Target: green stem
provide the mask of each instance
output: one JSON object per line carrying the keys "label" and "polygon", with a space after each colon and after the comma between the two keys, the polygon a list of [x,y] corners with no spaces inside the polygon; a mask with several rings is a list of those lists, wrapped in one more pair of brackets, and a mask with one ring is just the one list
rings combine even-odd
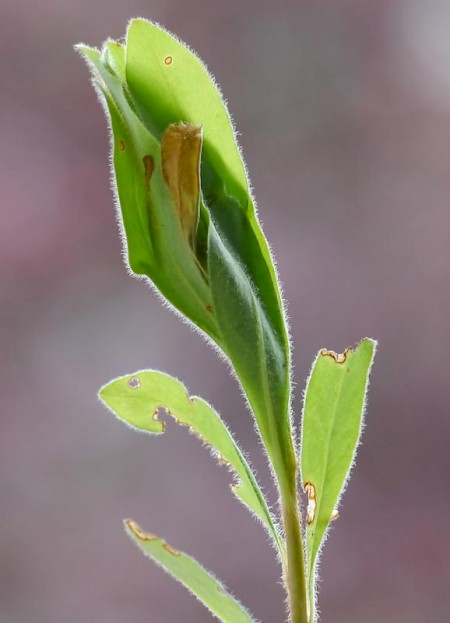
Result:
{"label": "green stem", "polygon": [[290,623],[308,623],[305,577],[301,523],[301,519],[299,511],[299,503],[297,491],[297,480],[295,476],[290,478],[290,485],[282,489],[281,494],[281,505],[286,542],[287,552],[286,588],[288,595],[290,611]]}

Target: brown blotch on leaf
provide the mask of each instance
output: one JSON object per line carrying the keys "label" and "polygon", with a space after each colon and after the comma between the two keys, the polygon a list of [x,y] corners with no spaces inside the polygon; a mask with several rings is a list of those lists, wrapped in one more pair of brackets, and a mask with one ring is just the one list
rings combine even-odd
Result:
{"label": "brown blotch on leaf", "polygon": [[308,526],[313,522],[315,517],[316,503],[316,490],[314,485],[307,481],[304,485],[304,490],[308,497],[308,503],[306,511],[306,519]]}
{"label": "brown blotch on leaf", "polygon": [[348,347],[343,353],[339,354],[334,351],[326,349],[321,349],[320,354],[323,356],[328,356],[332,358],[336,363],[340,364],[345,363],[345,362],[347,358],[348,354],[352,352],[352,348]]}
{"label": "brown blotch on leaf", "polygon": [[165,57],[164,60],[165,65],[169,66],[170,65],[171,65],[173,61],[173,57],[169,55]]}
{"label": "brown blotch on leaf", "polygon": [[209,303],[206,307],[206,309],[209,313],[213,313],[213,306],[210,304]]}
{"label": "brown blotch on leaf", "polygon": [[143,531],[140,527],[135,521],[129,519],[125,521],[127,526],[131,531],[134,535],[142,541],[152,541],[157,540],[158,537],[150,533]]}
{"label": "brown blotch on leaf", "polygon": [[143,157],[143,161],[145,174],[145,179],[147,187],[148,189],[150,181],[155,168],[154,159],[151,155],[147,155]]}
{"label": "brown blotch on leaf", "polygon": [[167,543],[164,543],[163,546],[164,549],[171,554],[177,557],[181,556],[181,552],[180,552]]}
{"label": "brown blotch on leaf", "polygon": [[121,152],[125,151],[125,143],[123,139],[121,139],[119,143],[119,148]]}
{"label": "brown blotch on leaf", "polygon": [[191,124],[180,123],[169,125],[163,135],[161,143],[161,162],[164,179],[172,195],[177,213],[184,236],[192,246],[197,227],[199,216],[200,178],[200,158],[202,146],[202,127]]}

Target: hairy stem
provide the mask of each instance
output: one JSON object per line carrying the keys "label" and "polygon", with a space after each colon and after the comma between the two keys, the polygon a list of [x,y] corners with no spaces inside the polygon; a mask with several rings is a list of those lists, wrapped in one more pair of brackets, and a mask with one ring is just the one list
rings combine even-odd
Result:
{"label": "hairy stem", "polygon": [[299,503],[297,491],[297,480],[295,476],[289,479],[293,481],[281,491],[281,505],[287,550],[286,588],[288,595],[290,614],[290,623],[308,623],[306,590],[305,581],[305,570],[303,552],[301,521],[299,510]]}

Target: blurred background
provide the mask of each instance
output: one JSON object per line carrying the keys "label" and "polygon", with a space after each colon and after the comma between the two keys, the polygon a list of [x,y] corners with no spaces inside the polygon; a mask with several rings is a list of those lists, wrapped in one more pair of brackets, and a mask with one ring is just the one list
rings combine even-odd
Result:
{"label": "blurred background", "polygon": [[78,40],[97,46],[108,36],[123,36],[128,18],[138,15],[156,20],[188,42],[200,54],[219,81],[236,122],[266,233],[276,256],[287,300],[293,338],[296,383],[295,416],[298,424],[302,392],[311,362],[320,346],[340,351],[367,335],[380,339],[363,439],[354,473],[323,556],[320,602],[323,622],[352,623],[447,621],[450,614],[449,468],[450,294],[450,3],[445,0],[258,1],[55,0],[1,0],[0,183],[0,350],[1,354],[0,519],[0,621],[4,623],[106,621],[110,623],[205,623],[213,619],[185,590],[142,556],[125,537],[120,521],[130,516],[211,567],[263,623],[284,621],[283,594],[273,553],[262,530],[228,492],[230,478],[194,437],[169,422],[167,436],[157,439],[135,433],[113,418],[96,400],[96,389],[112,377],[149,366],[175,375],[218,408],[250,456],[267,491],[272,484],[250,418],[234,380],[209,346],[164,308],[144,284],[128,277],[122,263],[109,180],[106,125],[83,63],[71,49]]}

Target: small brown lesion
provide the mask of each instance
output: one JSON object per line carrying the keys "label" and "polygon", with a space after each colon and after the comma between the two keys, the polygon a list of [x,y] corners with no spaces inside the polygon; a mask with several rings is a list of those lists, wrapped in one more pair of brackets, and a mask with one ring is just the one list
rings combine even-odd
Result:
{"label": "small brown lesion", "polygon": [[143,161],[145,174],[145,179],[147,188],[149,187],[150,181],[153,174],[155,168],[154,159],[151,155],[147,155],[143,157]]}
{"label": "small brown lesion", "polygon": [[181,552],[180,552],[173,547],[167,543],[164,543],[163,545],[163,549],[167,550],[166,551],[174,556],[178,557],[181,556]]}
{"label": "small brown lesion", "polygon": [[316,490],[314,485],[307,481],[304,485],[304,490],[308,498],[308,502],[306,512],[306,519],[308,526],[314,521],[316,508]]}
{"label": "small brown lesion", "polygon": [[209,313],[213,313],[213,308],[212,304],[208,304],[207,306],[206,304],[206,309]]}
{"label": "small brown lesion", "polygon": [[167,66],[171,65],[173,61],[173,57],[169,55],[167,55],[164,59],[164,64]]}
{"label": "small brown lesion", "polygon": [[230,462],[226,459],[225,459],[221,453],[217,453],[216,460],[217,458],[217,464],[220,466],[226,466],[231,468],[232,466]]}
{"label": "small brown lesion", "polygon": [[119,148],[121,152],[125,151],[125,143],[123,139],[122,138],[119,142]]}
{"label": "small brown lesion", "polygon": [[328,356],[332,358],[336,363],[341,364],[345,363],[349,354],[352,352],[352,347],[347,347],[344,352],[339,354],[334,351],[323,348],[320,352],[320,355],[324,356]]}
{"label": "small brown lesion", "polygon": [[141,529],[139,525],[135,521],[131,519],[127,519],[125,522],[126,525],[134,535],[142,541],[153,541],[158,539],[158,537]]}

